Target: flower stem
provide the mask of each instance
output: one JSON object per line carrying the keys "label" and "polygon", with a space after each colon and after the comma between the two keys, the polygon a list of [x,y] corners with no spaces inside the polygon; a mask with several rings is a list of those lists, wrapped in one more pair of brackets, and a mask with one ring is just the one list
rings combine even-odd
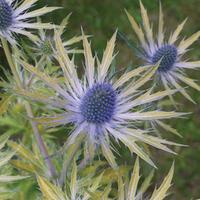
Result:
{"label": "flower stem", "polygon": [[[46,148],[42,138],[39,132],[38,128],[37,123],[32,120],[30,120],[36,140],[41,153],[43,156],[45,160],[47,167],[48,165],[49,173],[50,177],[54,177],[56,176],[56,172],[54,167],[51,161]],[[26,110],[27,113],[30,118],[34,118],[32,110],[30,104],[27,102],[25,102],[25,106]]]}
{"label": "flower stem", "polygon": [[[37,123],[31,120],[34,117],[32,109],[29,103],[27,102],[25,102],[25,107],[27,114],[30,119],[30,121],[33,131],[35,137],[39,148],[42,156],[43,156],[44,159],[49,171],[49,175],[51,178],[56,177],[56,171],[51,161],[44,143],[42,138],[39,132],[38,128]],[[1,38],[2,44],[7,60],[12,72],[16,82],[18,88],[23,88],[23,85],[16,68],[16,66],[13,61],[12,55],[9,48],[7,41],[3,38]]]}

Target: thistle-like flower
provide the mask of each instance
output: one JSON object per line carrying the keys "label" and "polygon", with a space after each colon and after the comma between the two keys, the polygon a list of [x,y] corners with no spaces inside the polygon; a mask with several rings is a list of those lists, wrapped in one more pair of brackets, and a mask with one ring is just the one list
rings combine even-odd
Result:
{"label": "thistle-like flower", "polygon": [[[34,50],[36,56],[43,57],[47,59],[48,61],[52,60],[52,59],[54,55],[55,42],[53,36],[52,36],[43,29],[40,29],[39,32],[39,40],[35,42],[36,46],[31,48]],[[63,44],[68,53],[74,54],[72,53],[83,53],[83,51],[78,49],[73,49],[71,46],[81,41],[82,40],[82,36],[74,36],[68,40],[63,42]],[[69,22],[69,18],[71,14],[69,14],[66,18],[65,17],[58,28],[59,34],[62,36],[64,33]],[[40,23],[40,20],[39,21]]]}
{"label": "thistle-like flower", "polygon": [[56,48],[56,57],[63,72],[64,76],[61,83],[38,70],[34,67],[21,60],[18,60],[24,68],[41,79],[50,87],[56,91],[55,96],[47,96],[35,91],[18,91],[19,94],[61,109],[62,113],[51,117],[34,119],[38,122],[49,124],[52,126],[56,126],[74,123],[74,129],[68,139],[67,144],[69,145],[75,143],[79,135],[84,135],[90,156],[93,157],[95,147],[100,146],[105,157],[113,168],[117,167],[114,155],[111,150],[110,138],[112,138],[123,143],[133,152],[152,165],[154,165],[149,157],[138,144],[138,142],[143,142],[165,151],[172,152],[166,145],[174,145],[174,143],[158,138],[150,134],[151,130],[143,130],[136,127],[140,122],[172,118],[173,117],[178,117],[182,114],[174,112],[167,112],[155,110],[151,111],[140,110],[138,106],[158,100],[169,94],[173,94],[176,90],[167,90],[151,94],[152,90],[149,90],[143,94],[138,89],[151,78],[158,67],[152,66],[140,67],[134,70],[127,72],[120,77],[116,79],[113,74],[109,79],[109,68],[114,57],[113,53],[115,44],[116,32],[108,43],[101,62],[97,57],[93,57],[91,47],[86,36],[83,34],[83,42],[85,61],[85,74],[82,79],[79,78],[76,67],[74,63],[74,58],[70,59],[62,43],[60,36],[56,32],[55,36]]}
{"label": "thistle-like flower", "polygon": [[[182,82],[187,85],[200,91],[200,87],[196,84],[194,80],[188,77],[185,73],[185,69],[194,69],[200,66],[200,61],[196,61],[192,62],[182,59],[183,55],[187,52],[189,47],[198,39],[200,35],[200,31],[195,33],[187,39],[183,39],[180,43],[176,43],[183,28],[186,20],[181,23],[170,36],[167,41],[164,37],[164,25],[162,8],[160,3],[159,20],[158,32],[156,40],[153,36],[153,30],[148,17],[147,12],[143,5],[141,1],[140,2],[141,14],[143,22],[143,29],[139,26],[134,18],[126,11],[128,17],[132,27],[138,38],[141,44],[141,48],[143,49],[142,57],[146,64],[154,64],[161,61],[156,74],[159,79],[161,83],[166,89],[171,88],[175,88],[179,89],[183,96],[190,100],[190,101],[194,102],[188,94],[181,86]],[[174,102],[173,98],[170,96],[171,100]]]}
{"label": "thistle-like flower", "polygon": [[30,22],[30,19],[33,18],[38,17],[45,14],[50,12],[59,8],[55,7],[46,7],[34,10],[35,11],[29,11],[29,9],[39,0],[24,0],[19,3],[18,1],[14,0],[0,0],[0,36],[1,36],[7,39],[10,43],[14,43],[16,42],[13,36],[14,33],[24,35],[28,37],[34,41],[36,41],[38,38],[31,33],[26,30],[27,29],[40,29],[44,28],[47,29],[51,29],[54,27],[49,23],[44,23]]}

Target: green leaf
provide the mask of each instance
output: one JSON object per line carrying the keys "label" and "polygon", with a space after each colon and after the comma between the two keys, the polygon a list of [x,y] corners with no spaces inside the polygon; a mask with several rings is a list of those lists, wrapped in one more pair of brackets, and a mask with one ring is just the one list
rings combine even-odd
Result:
{"label": "green leaf", "polygon": [[43,166],[40,160],[36,158],[34,154],[29,150],[21,144],[18,144],[12,141],[8,141],[8,146],[12,148],[13,150],[17,152],[18,155],[25,159],[25,161],[32,163],[34,166],[40,169],[43,167]]}
{"label": "green leaf", "polygon": [[14,156],[15,152],[9,152],[11,153],[7,152],[5,156],[2,158],[0,158],[0,167],[1,167],[6,164],[7,164],[10,159]]}
{"label": "green leaf", "polygon": [[10,99],[11,101],[11,96],[6,96],[5,98],[4,96],[0,102],[0,115],[4,114],[7,110],[9,105]]}
{"label": "green leaf", "polygon": [[40,189],[43,195],[46,200],[70,200],[62,191],[58,186],[54,185],[44,178],[39,176],[37,178],[39,186],[40,186]]}
{"label": "green leaf", "polygon": [[4,134],[0,136],[0,150],[4,147],[7,142],[9,138],[8,134]]}

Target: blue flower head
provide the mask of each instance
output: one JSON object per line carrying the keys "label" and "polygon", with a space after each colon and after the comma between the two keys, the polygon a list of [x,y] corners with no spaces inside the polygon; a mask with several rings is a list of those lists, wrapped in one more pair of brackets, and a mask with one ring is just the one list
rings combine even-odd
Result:
{"label": "blue flower head", "polygon": [[84,119],[85,120],[89,123],[100,124],[108,123],[112,118],[114,114],[116,103],[116,92],[113,88],[111,84],[105,83],[101,83],[103,84],[96,84],[91,88],[89,88],[81,101],[80,109]]}
{"label": "blue flower head", "polygon": [[37,42],[38,38],[26,29],[50,29],[54,28],[54,26],[48,23],[37,23],[30,21],[32,20],[29,19],[38,17],[52,11],[59,8],[55,7],[45,7],[41,9],[37,9],[33,11],[28,10],[39,0],[30,1],[24,0],[17,2],[17,0],[0,0],[0,36],[7,39],[10,43],[16,43],[16,41],[12,33],[24,35],[30,38],[32,40]]}
{"label": "blue flower head", "polygon": [[[56,91],[56,96],[43,96],[41,93],[40,97],[35,96],[27,91],[17,92],[19,93],[46,104],[61,109],[62,113],[49,118],[38,118],[38,120],[51,126],[57,126],[71,123],[74,125],[74,129],[69,137],[66,144],[69,145],[76,142],[77,137],[83,134],[87,142],[88,152],[92,153],[91,151],[98,147],[102,149],[103,154],[113,168],[117,167],[114,156],[111,149],[110,138],[114,138],[116,141],[120,141],[126,145],[130,150],[138,155],[152,165],[154,165],[149,157],[139,145],[139,142],[144,142],[157,148],[172,152],[165,144],[174,145],[174,143],[158,138],[150,134],[149,130],[144,130],[138,127],[138,122],[142,122],[146,121],[158,123],[164,127],[169,127],[160,120],[180,116],[180,113],[154,110],[141,110],[141,105],[147,104],[158,100],[166,96],[175,92],[175,90],[168,90],[151,94],[151,90],[142,93],[139,89],[144,84],[153,76],[158,66],[153,65],[141,67],[125,73],[120,77],[113,76],[112,81],[108,76],[110,66],[114,57],[113,53],[115,44],[116,32],[112,37],[105,50],[101,61],[95,56],[93,56],[90,44],[83,32],[83,42],[85,62],[85,73],[80,79],[73,59],[69,57],[60,37],[57,31],[55,35],[56,49],[57,51],[55,56],[63,72],[63,77],[64,83],[59,83],[52,78],[39,71],[32,66],[23,61],[20,61],[23,67],[40,78],[49,87]],[[156,59],[161,55],[157,55]]]}
{"label": "blue flower head", "polygon": [[13,19],[13,10],[11,6],[4,0],[0,0],[0,30],[2,31],[6,30],[11,26]]}
{"label": "blue flower head", "polygon": [[[160,7],[159,18],[158,32],[155,39],[153,33],[153,26],[150,25],[150,21],[148,16],[147,11],[140,0],[141,16],[143,22],[141,26],[137,24],[136,20],[126,11],[128,17],[132,27],[138,38],[141,44],[141,48],[143,49],[144,53],[143,59],[145,64],[155,64],[160,62],[156,75],[158,77],[165,89],[174,88],[178,89],[182,95],[191,101],[194,102],[181,85],[182,83],[192,87],[200,91],[200,86],[192,79],[188,77],[185,72],[186,69],[194,69],[200,66],[200,61],[196,61],[192,62],[187,60],[183,60],[183,55],[187,52],[189,47],[200,37],[200,31],[196,32],[191,36],[186,39],[182,39],[179,45],[177,41],[186,21],[185,19],[180,25],[178,25],[174,32],[170,35],[169,39],[165,39],[164,28],[163,11],[160,3]],[[173,98],[170,96],[171,100],[174,102]]]}
{"label": "blue flower head", "polygon": [[159,66],[158,69],[162,74],[162,72],[166,72],[171,71],[177,59],[178,54],[177,53],[177,48],[173,45],[163,45],[158,49],[152,57],[152,64],[155,64],[161,61]]}

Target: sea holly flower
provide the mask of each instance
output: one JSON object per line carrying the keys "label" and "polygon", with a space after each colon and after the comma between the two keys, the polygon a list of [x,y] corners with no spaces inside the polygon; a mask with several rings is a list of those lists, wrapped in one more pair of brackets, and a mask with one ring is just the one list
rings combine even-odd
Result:
{"label": "sea holly flower", "polygon": [[109,76],[110,66],[114,57],[113,53],[115,44],[116,32],[112,37],[108,43],[103,55],[102,62],[95,56],[93,56],[90,44],[83,32],[83,42],[85,62],[85,73],[82,78],[78,78],[78,70],[74,62],[74,56],[70,59],[58,33],[55,34],[56,50],[56,58],[63,72],[62,83],[40,71],[31,65],[22,60],[18,61],[25,69],[34,74],[40,79],[49,87],[55,90],[55,95],[50,96],[39,93],[33,89],[32,91],[22,90],[17,92],[22,95],[30,98],[36,101],[42,102],[54,108],[59,108],[62,112],[51,117],[41,117],[34,120],[40,123],[48,124],[51,126],[56,126],[70,124],[74,124],[74,129],[69,137],[67,141],[67,146],[76,143],[78,137],[82,135],[83,141],[86,141],[89,154],[93,158],[96,147],[100,147],[105,157],[113,168],[117,167],[111,145],[111,138],[122,142],[129,148],[131,152],[138,155],[147,162],[154,166],[150,158],[139,145],[139,142],[143,142],[168,152],[173,152],[165,145],[175,145],[175,143],[167,141],[152,135],[150,130],[144,130],[139,128],[140,124],[145,121],[154,121],[176,117],[180,117],[182,113],[177,113],[172,111],[168,112],[157,110],[148,111],[139,109],[141,105],[155,101],[175,92],[175,90],[168,90],[162,91],[152,94],[152,89],[143,93],[139,90],[154,74],[158,66],[144,66],[125,73],[121,77]]}
{"label": "sea holly flower", "polygon": [[[32,47],[30,48],[34,50],[36,56],[37,56],[44,59],[45,58],[49,61],[51,61],[52,60],[54,56],[55,42],[53,36],[45,30],[44,29],[40,29],[39,32],[39,40],[35,42],[35,47]],[[63,41],[63,44],[68,53],[72,53],[70,54],[77,53],[83,53],[83,51],[79,49],[73,48],[72,49],[72,45],[81,41],[82,40],[82,36],[75,36],[66,41]],[[69,18],[71,14],[68,15],[68,16],[64,18],[57,30],[60,32],[58,33],[62,36],[65,33],[66,29],[67,26],[69,22]],[[38,21],[40,22],[40,18]]]}
{"label": "sea holly flower", "polygon": [[0,36],[4,37],[5,38],[11,43],[16,43],[16,42],[13,36],[15,34],[19,34],[24,35],[33,40],[34,41],[38,40],[38,38],[27,30],[28,29],[51,29],[55,27],[52,24],[48,23],[31,22],[30,19],[41,16],[52,11],[59,8],[55,7],[45,7],[31,11],[28,10],[34,6],[34,4],[39,0],[24,0],[19,2],[15,0],[0,0]]}
{"label": "sea holly flower", "polygon": [[[200,31],[196,32],[191,36],[186,39],[184,38],[178,43],[177,41],[186,21],[185,19],[180,25],[178,25],[174,32],[170,35],[169,39],[165,39],[163,13],[162,8],[160,3],[159,19],[158,32],[155,38],[153,35],[153,29],[150,23],[148,15],[146,10],[143,5],[140,0],[141,15],[143,23],[142,26],[138,25],[135,19],[126,11],[128,17],[132,27],[138,38],[141,45],[142,50],[143,48],[142,58],[146,64],[156,64],[159,60],[161,61],[156,74],[156,78],[158,78],[165,89],[174,88],[179,89],[180,93],[185,97],[191,101],[194,102],[188,94],[182,87],[182,83],[187,85],[200,91],[200,87],[193,79],[189,78],[185,72],[186,69],[195,69],[200,67],[200,61],[188,61],[188,58],[184,60],[183,57],[189,49],[188,48],[198,39],[200,35]],[[172,96],[170,96],[171,100],[174,102]]]}

